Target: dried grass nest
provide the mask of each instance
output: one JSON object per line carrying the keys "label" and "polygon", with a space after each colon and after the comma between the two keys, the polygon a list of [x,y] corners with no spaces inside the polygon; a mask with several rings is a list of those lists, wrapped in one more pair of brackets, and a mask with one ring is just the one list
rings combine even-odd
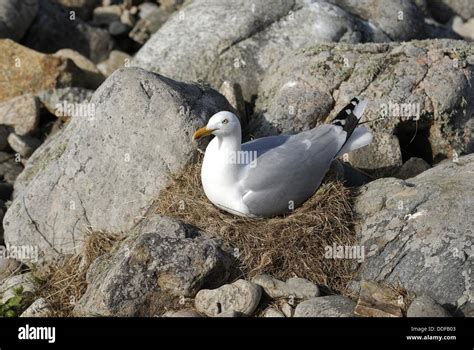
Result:
{"label": "dried grass nest", "polygon": [[353,230],[354,217],[351,204],[353,196],[351,189],[347,188],[340,182],[325,181],[315,195],[289,215],[272,218],[253,219],[234,216],[215,207],[206,197],[203,191],[200,178],[201,162],[197,162],[179,176],[173,178],[170,185],[161,192],[156,204],[155,213],[179,219],[204,231],[215,237],[220,238],[233,252],[239,263],[240,278],[251,278],[257,274],[266,273],[281,279],[285,279],[295,276],[306,278],[339,294],[348,295],[347,285],[354,275],[354,262],[347,259],[329,259],[325,257],[326,247],[335,245],[342,246],[353,246],[355,242],[355,234]]}

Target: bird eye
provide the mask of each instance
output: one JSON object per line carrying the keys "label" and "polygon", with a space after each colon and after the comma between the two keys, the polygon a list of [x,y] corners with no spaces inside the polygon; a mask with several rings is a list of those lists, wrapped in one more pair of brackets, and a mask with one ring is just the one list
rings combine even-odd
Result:
{"label": "bird eye", "polygon": [[228,123],[228,119],[224,119],[222,122],[222,124],[227,124]]}

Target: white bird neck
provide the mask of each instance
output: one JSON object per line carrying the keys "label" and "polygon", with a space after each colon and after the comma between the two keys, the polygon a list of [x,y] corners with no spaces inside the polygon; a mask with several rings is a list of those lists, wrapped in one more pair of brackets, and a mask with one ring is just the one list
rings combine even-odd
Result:
{"label": "white bird neck", "polygon": [[237,152],[241,150],[241,131],[239,128],[238,132],[233,133],[233,134],[222,136],[215,136],[217,137],[218,147],[218,151],[229,152]]}

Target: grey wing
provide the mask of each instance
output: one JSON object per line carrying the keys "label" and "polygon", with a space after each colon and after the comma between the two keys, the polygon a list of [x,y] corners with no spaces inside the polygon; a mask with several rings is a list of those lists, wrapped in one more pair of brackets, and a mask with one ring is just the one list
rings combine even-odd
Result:
{"label": "grey wing", "polygon": [[[346,134],[341,127],[333,125],[324,125],[308,131],[287,137],[283,143],[273,149],[266,149],[264,153],[258,156],[255,163],[246,166],[240,183],[244,191],[243,201],[253,215],[262,216],[273,216],[288,212],[291,202],[296,207],[305,201],[316,191],[325,175],[332,161],[346,140]],[[253,147],[247,147],[249,151]]]}

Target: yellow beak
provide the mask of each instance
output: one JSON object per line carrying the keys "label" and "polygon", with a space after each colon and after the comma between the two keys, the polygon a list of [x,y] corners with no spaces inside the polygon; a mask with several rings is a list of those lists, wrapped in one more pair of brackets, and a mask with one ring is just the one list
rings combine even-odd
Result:
{"label": "yellow beak", "polygon": [[208,129],[206,126],[199,129],[195,132],[193,136],[193,140],[196,140],[209,135],[216,129]]}

